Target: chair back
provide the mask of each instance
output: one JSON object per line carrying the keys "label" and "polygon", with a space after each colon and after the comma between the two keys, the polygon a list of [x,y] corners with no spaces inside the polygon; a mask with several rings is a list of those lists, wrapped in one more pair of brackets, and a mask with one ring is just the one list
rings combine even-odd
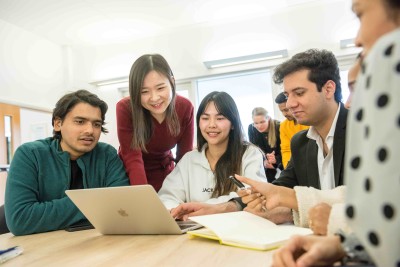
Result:
{"label": "chair back", "polygon": [[0,234],[8,233],[9,231],[8,227],[7,226],[5,216],[4,205],[3,205],[1,206],[0,207]]}

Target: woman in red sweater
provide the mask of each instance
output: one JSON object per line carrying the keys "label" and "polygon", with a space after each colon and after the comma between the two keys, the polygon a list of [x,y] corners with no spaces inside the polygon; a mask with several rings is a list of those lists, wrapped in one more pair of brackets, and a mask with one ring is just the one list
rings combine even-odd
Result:
{"label": "woman in red sweater", "polygon": [[[130,97],[124,98],[118,102],[116,108],[118,137],[120,145],[119,152],[130,180],[131,185],[150,184],[158,191],[161,187],[166,176],[174,169],[175,163],[179,161],[186,152],[191,151],[193,147],[194,123],[194,108],[189,100],[176,94],[175,79],[167,61],[160,54],[147,54],[138,58],[132,65],[129,78],[129,87]],[[171,149],[176,146],[176,160],[172,154]]]}

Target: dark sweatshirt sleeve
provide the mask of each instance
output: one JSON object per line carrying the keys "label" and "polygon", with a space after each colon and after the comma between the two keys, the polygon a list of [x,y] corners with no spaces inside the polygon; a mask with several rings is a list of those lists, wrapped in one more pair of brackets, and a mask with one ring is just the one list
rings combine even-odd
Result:
{"label": "dark sweatshirt sleeve", "polygon": [[[38,169],[35,163],[36,157],[29,149],[25,149],[23,145],[15,152],[7,179],[5,199],[5,214],[8,227],[14,235],[23,235],[62,229],[84,218],[83,214],[81,213],[63,191],[59,193],[59,198],[47,201],[40,201],[41,192],[39,192],[39,183],[43,182],[38,179]],[[59,177],[53,177],[56,184]],[[51,184],[47,189],[52,190]]]}
{"label": "dark sweatshirt sleeve", "polygon": [[118,155],[114,147],[108,145],[108,149],[107,153],[108,155],[106,165],[106,182],[105,186],[107,187],[120,186],[128,186],[129,184],[129,179],[127,176],[125,169],[121,160],[118,156]]}

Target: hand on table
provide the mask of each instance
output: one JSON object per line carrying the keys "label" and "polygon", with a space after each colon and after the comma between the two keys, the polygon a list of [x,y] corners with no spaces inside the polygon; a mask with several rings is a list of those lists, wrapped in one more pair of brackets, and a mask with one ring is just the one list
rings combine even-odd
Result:
{"label": "hand on table", "polygon": [[273,257],[273,267],[278,267],[282,266],[291,267],[301,267],[321,265],[331,265],[345,256],[345,253],[341,246],[339,237],[337,236],[324,237],[318,236],[293,236],[285,245],[276,251]]}
{"label": "hand on table", "polygon": [[228,202],[219,204],[210,204],[198,202],[191,202],[187,203],[183,203],[175,208],[171,209],[170,213],[175,219],[182,220],[186,221],[190,216],[195,216],[211,214],[228,212],[233,211],[237,211],[236,204],[232,202]]}

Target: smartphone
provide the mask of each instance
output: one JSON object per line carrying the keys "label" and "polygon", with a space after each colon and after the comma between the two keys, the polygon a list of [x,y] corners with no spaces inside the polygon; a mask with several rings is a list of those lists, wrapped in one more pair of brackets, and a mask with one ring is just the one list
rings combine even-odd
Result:
{"label": "smartphone", "polygon": [[244,184],[237,179],[233,176],[231,176],[233,175],[229,176],[229,180],[230,179],[237,185],[239,189],[245,189],[245,188]]}
{"label": "smartphone", "polygon": [[83,230],[94,229],[93,225],[87,220],[80,220],[82,221],[78,221],[78,222],[67,227],[65,230],[69,232],[79,231]]}

